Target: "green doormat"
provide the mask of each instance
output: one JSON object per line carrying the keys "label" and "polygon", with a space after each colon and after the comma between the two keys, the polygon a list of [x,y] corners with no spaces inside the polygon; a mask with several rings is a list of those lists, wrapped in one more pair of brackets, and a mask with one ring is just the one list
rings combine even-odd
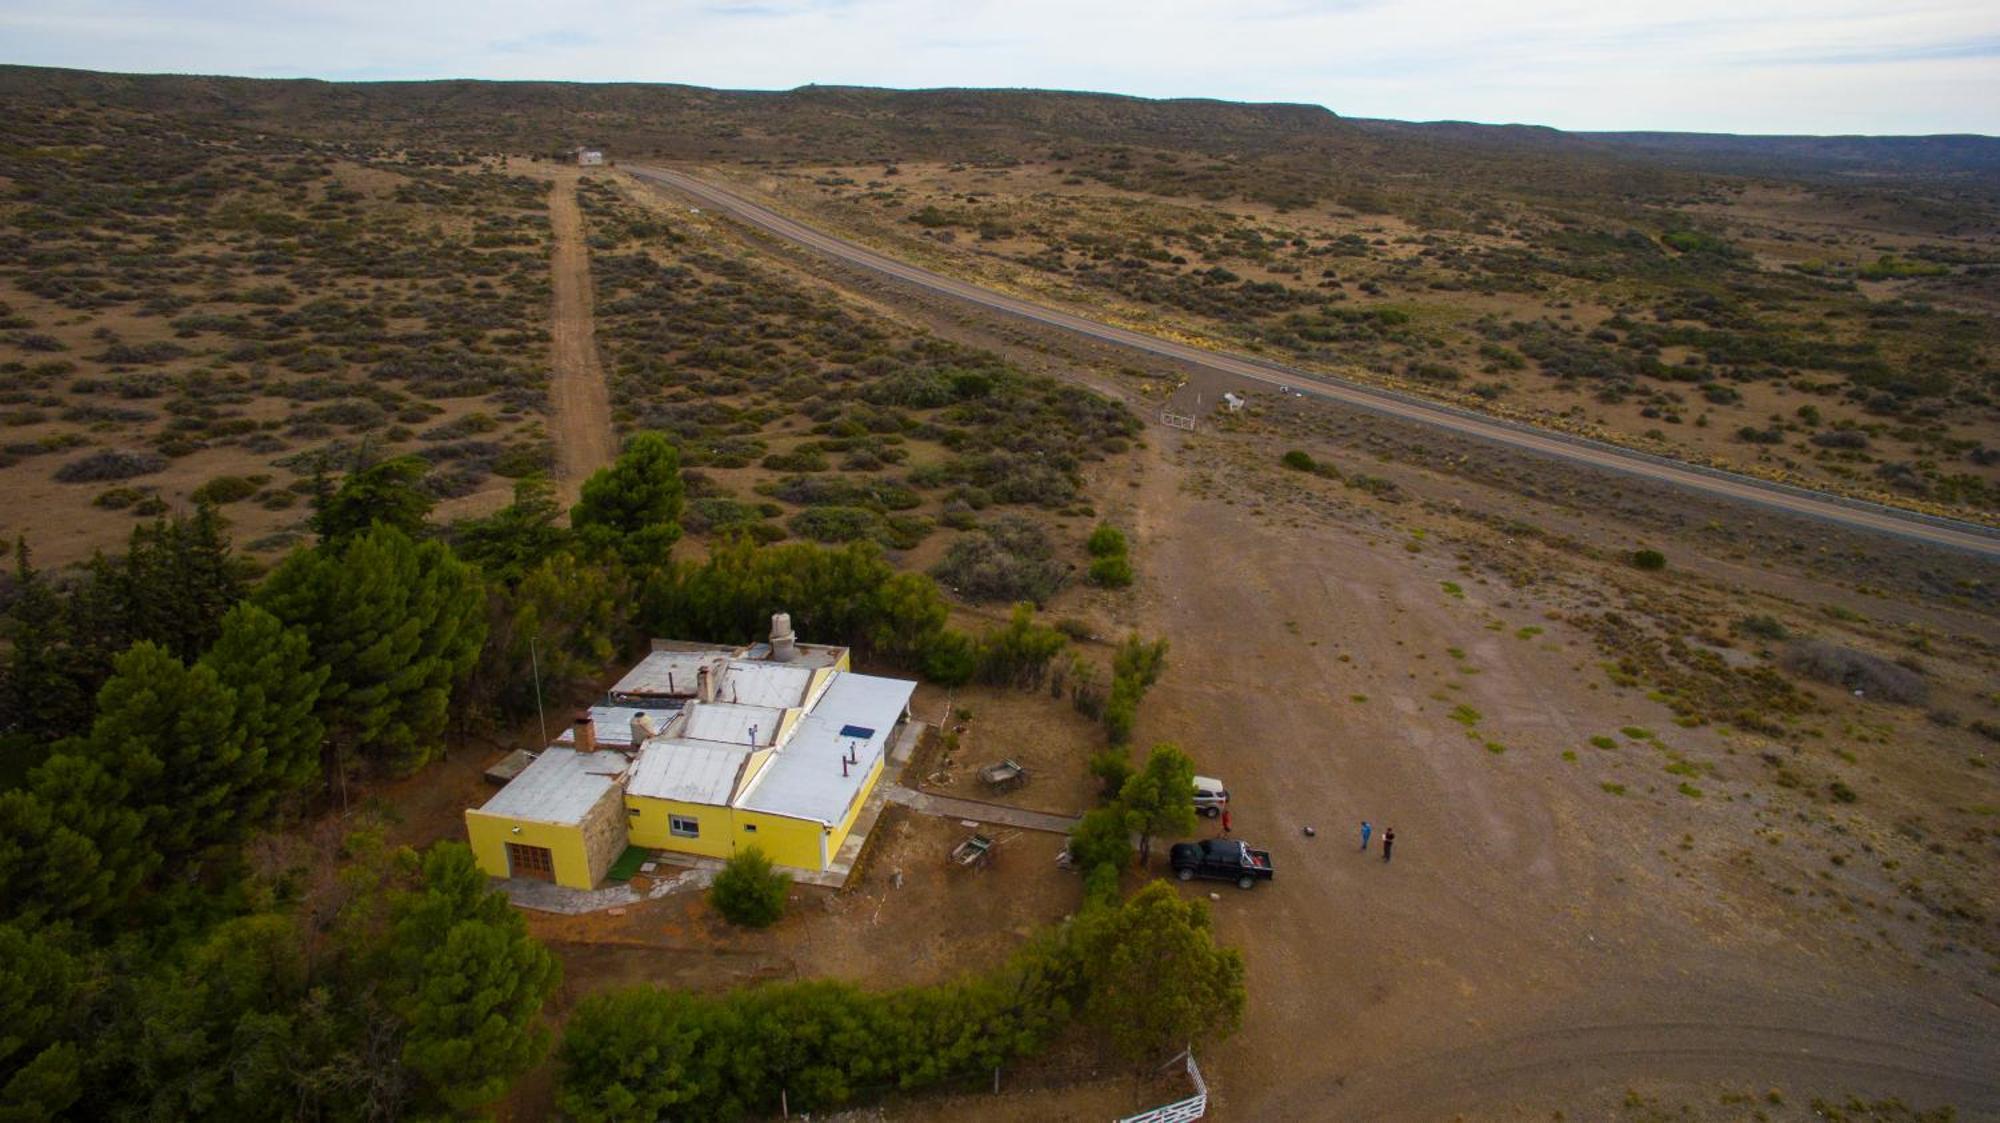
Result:
{"label": "green doormat", "polygon": [[650,851],[636,846],[628,846],[607,872],[607,880],[614,882],[626,882],[639,871],[640,866],[648,859]]}

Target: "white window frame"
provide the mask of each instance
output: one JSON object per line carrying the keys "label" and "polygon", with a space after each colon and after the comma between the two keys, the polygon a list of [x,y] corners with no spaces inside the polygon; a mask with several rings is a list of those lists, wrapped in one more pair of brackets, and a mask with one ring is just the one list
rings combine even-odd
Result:
{"label": "white window frame", "polygon": [[670,834],[675,837],[692,838],[700,838],[698,817],[670,813],[669,820]]}

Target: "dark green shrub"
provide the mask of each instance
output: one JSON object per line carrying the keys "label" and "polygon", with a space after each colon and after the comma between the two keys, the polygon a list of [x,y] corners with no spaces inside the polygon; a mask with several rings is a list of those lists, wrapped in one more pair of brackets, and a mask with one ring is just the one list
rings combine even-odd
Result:
{"label": "dark green shrub", "polygon": [[1867,698],[1895,703],[1919,703],[1927,697],[1928,685],[1918,671],[1874,655],[1822,640],[1808,640],[1792,646],[1785,654],[1783,662],[1788,669],[1818,681],[1853,691]]}
{"label": "dark green shrub", "polygon": [[1743,618],[1737,622],[1737,629],[1744,634],[1770,640],[1782,640],[1788,638],[1789,630],[1774,617],[1767,615],[1752,615]]}
{"label": "dark green shrub", "polygon": [[227,475],[216,477],[196,488],[191,496],[194,502],[224,505],[244,500],[255,494],[261,485],[257,482],[240,476]]}
{"label": "dark green shrub", "polygon": [[126,450],[102,449],[65,464],[56,471],[55,478],[61,482],[89,482],[122,480],[158,472],[167,467],[168,458],[158,453]]}
{"label": "dark green shrub", "polygon": [[1648,571],[1656,571],[1664,569],[1667,564],[1667,559],[1660,551],[1649,549],[1642,549],[1634,552],[1631,556],[1631,563],[1637,568]]}
{"label": "dark green shrub", "polygon": [[954,540],[943,559],[932,569],[930,574],[964,599],[985,602],[996,601],[1045,603],[1066,581],[1065,567],[1053,558],[1053,548],[1046,533],[1038,524],[1018,516],[1003,516],[978,532]]}
{"label": "dark green shrub", "polygon": [[1285,453],[1281,459],[1283,466],[1297,471],[1314,472],[1317,468],[1317,464],[1313,457],[1303,451],[1294,449]]}
{"label": "dark green shrub", "polygon": [[843,543],[879,537],[885,529],[882,520],[875,512],[859,507],[825,506],[810,508],[791,517],[786,524],[794,535],[825,543]]}
{"label": "dark green shrub", "polygon": [[1127,539],[1122,531],[1108,524],[1099,524],[1093,531],[1086,543],[1086,548],[1091,556],[1101,558],[1126,555],[1128,548]]}
{"label": "dark green shrub", "polygon": [[1090,564],[1088,574],[1091,583],[1108,588],[1122,588],[1130,585],[1134,578],[1133,568],[1128,558],[1122,555],[1095,558]]}
{"label": "dark green shrub", "polygon": [[737,853],[716,876],[709,893],[710,903],[730,922],[744,927],[763,928],[776,923],[784,915],[792,876],[777,870],[761,849],[753,845]]}

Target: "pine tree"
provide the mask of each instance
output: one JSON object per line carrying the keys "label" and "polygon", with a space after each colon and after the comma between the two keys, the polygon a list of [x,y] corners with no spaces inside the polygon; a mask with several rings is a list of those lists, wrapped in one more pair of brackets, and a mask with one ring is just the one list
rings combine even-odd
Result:
{"label": "pine tree", "polygon": [[1079,941],[1089,988],[1082,1014],[1122,1055],[1136,1062],[1152,1060],[1189,1043],[1227,1035],[1239,1025],[1246,998],[1242,953],[1215,945],[1205,902],[1185,900],[1167,881],[1152,881],[1118,908],[1097,910],[1084,917]]}
{"label": "pine tree", "polygon": [[366,532],[375,522],[390,526],[415,539],[424,536],[434,500],[420,487],[430,468],[429,463],[415,456],[400,456],[353,470],[336,488],[315,498],[312,525],[323,543],[334,543]]}
{"label": "pine tree", "polygon": [[418,543],[393,526],[378,525],[349,539],[292,555],[256,594],[256,602],[286,624],[305,631],[316,662],[330,671],[319,697],[319,712],[337,746],[405,774],[433,758],[446,723],[453,686],[476,662],[487,631],[483,589],[476,573],[436,540]]}
{"label": "pine tree", "polygon": [[249,744],[236,723],[236,699],[211,668],[199,664],[191,668],[151,642],[141,642],[118,659],[113,676],[99,693],[96,718],[85,741],[66,751],[85,753],[120,780],[146,821],[146,836],[168,860],[191,855],[215,843],[234,840],[246,833],[245,804],[264,802],[264,750]]}
{"label": "pine tree", "polygon": [[682,533],[680,521],[684,505],[684,491],[677,449],[667,437],[658,433],[641,433],[631,440],[614,464],[595,473],[583,485],[580,502],[571,510],[571,527],[593,552],[612,553],[634,567],[663,565]]}
{"label": "pine tree", "polygon": [[454,524],[455,551],[460,558],[478,567],[488,581],[510,587],[520,582],[528,573],[568,547],[571,533],[555,523],[562,513],[552,484],[545,476],[533,475],[515,482],[513,503],[488,517]]}
{"label": "pine tree", "polygon": [[261,771],[256,784],[239,794],[238,813],[250,827],[263,826],[285,798],[308,789],[320,776],[324,726],[314,710],[329,670],[314,663],[310,642],[303,630],[290,628],[259,607],[245,601],[223,618],[220,636],[201,661],[235,697],[235,730],[248,750],[261,755]]}
{"label": "pine tree", "polygon": [[82,979],[82,968],[64,947],[61,931],[31,931],[13,925],[0,925],[0,1119],[52,1118],[64,1112],[79,1096],[76,1047],[63,1040],[74,1030],[76,992]]}
{"label": "pine tree", "polygon": [[544,692],[558,693],[596,679],[615,656],[629,634],[626,585],[622,565],[591,565],[566,552],[542,560],[510,591],[494,594],[494,625],[482,654],[473,692],[478,704],[521,713],[533,707],[536,666]]}
{"label": "pine tree", "polygon": [[0,918],[39,923],[68,918],[95,919],[121,904],[159,867],[161,859],[146,831],[146,816],[132,806],[130,786],[95,759],[66,742],[31,775],[29,789],[0,793],[0,911]]}
{"label": "pine tree", "polygon": [[403,1022],[402,1060],[438,1102],[455,1111],[468,1112],[501,1096],[514,1078],[541,1060],[549,1037],[539,1018],[544,1003],[559,981],[559,968],[550,953],[527,933],[525,922],[504,896],[491,888],[465,845],[441,843],[424,856],[422,885],[391,902],[389,936],[379,959],[379,977],[389,1006]]}
{"label": "pine tree", "polygon": [[18,783],[56,740],[76,730],[76,715],[85,711],[89,694],[80,687],[75,674],[64,598],[32,564],[29,547],[24,539],[17,543],[12,605],[0,624],[6,644],[4,692],[0,704],[0,733],[5,735],[6,760],[0,763],[0,787]]}

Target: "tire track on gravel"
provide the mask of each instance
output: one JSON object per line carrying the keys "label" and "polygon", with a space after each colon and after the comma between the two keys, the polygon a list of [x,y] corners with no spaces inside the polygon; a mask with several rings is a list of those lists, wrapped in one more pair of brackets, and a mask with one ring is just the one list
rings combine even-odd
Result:
{"label": "tire track on gravel", "polygon": [[576,501],[583,481],[613,460],[616,453],[607,385],[594,340],[592,284],[577,195],[579,179],[567,177],[557,180],[551,190],[550,213],[554,246],[551,258],[553,296],[551,401],[553,410],[552,431],[556,447],[558,484],[565,504]]}

